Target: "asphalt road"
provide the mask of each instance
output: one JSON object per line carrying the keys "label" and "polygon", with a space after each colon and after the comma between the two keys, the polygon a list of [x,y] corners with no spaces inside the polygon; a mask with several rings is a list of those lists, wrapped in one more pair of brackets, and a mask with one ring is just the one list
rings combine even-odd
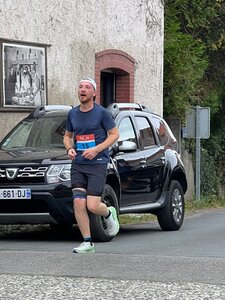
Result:
{"label": "asphalt road", "polygon": [[63,234],[55,234],[47,226],[30,228],[25,227],[18,231],[14,226],[14,232],[6,226],[0,233],[0,300],[21,299],[167,299],[225,299],[225,241],[224,237],[225,219],[225,209],[217,209],[186,216],[182,229],[176,232],[163,232],[155,221],[143,224],[123,225],[118,236],[112,241],[108,243],[96,243],[96,253],[81,255],[71,253],[72,248],[81,242],[81,236],[76,228],[73,233]]}

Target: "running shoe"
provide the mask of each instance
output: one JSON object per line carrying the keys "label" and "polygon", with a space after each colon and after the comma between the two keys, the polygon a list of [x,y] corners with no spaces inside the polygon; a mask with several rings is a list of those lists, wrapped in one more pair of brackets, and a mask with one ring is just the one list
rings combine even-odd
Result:
{"label": "running shoe", "polygon": [[114,236],[118,233],[120,228],[119,221],[118,221],[116,209],[112,206],[108,207],[108,208],[111,213],[109,217],[106,219],[105,217],[105,221],[107,226],[108,233],[110,236]]}
{"label": "running shoe", "polygon": [[93,243],[89,242],[83,242],[83,243],[79,245],[80,246],[74,248],[72,251],[74,253],[93,253],[95,252],[95,248]]}

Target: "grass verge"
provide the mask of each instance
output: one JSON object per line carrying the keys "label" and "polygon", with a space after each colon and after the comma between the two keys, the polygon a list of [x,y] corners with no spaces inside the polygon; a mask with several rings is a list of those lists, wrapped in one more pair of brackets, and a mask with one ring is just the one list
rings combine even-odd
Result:
{"label": "grass verge", "polygon": [[121,215],[119,216],[119,220],[120,224],[128,224],[143,223],[156,220],[158,218],[155,215],[151,214],[124,214],[126,215]]}
{"label": "grass verge", "polygon": [[210,196],[206,197],[203,197],[199,200],[192,200],[186,201],[185,206],[187,212],[192,212],[204,209],[210,209],[221,208],[225,207],[225,200],[224,198],[220,198],[216,196]]}

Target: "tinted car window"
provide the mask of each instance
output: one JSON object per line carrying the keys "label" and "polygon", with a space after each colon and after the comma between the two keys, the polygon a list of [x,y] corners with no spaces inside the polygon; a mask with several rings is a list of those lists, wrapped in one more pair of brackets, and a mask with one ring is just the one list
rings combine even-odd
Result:
{"label": "tinted car window", "polygon": [[65,129],[65,121],[66,123],[65,117],[57,116],[53,116],[55,117],[42,118],[27,120],[27,119],[19,124],[11,134],[7,136],[7,138],[3,141],[2,145],[2,149],[6,150],[8,149],[25,147],[38,148],[64,147],[63,144],[63,137]]}
{"label": "tinted car window", "polygon": [[2,143],[1,148],[5,150],[20,147],[25,147],[27,142],[27,139],[30,133],[33,124],[34,123],[29,120],[30,121],[24,121],[18,125],[4,141],[3,139],[3,145]]}
{"label": "tinted car window", "polygon": [[176,140],[173,134],[168,126],[162,119],[154,117],[152,117],[151,120],[154,125],[156,129],[157,134],[159,139],[159,141],[161,145],[165,145],[172,144],[176,142]]}
{"label": "tinted car window", "polygon": [[138,127],[140,131],[140,135],[142,139],[143,147],[146,148],[150,146],[155,145],[155,140],[153,132],[151,127],[147,119],[148,118],[142,117],[135,117],[137,122]]}
{"label": "tinted car window", "polygon": [[130,118],[128,117],[127,117],[123,119],[122,120],[119,125],[119,130],[120,136],[118,142],[127,141],[131,141],[136,143],[136,137],[132,123]]}

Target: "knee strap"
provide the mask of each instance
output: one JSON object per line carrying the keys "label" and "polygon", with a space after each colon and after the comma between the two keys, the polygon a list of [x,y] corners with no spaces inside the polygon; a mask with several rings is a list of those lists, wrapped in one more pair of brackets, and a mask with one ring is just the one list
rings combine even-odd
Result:
{"label": "knee strap", "polygon": [[72,190],[73,194],[73,198],[75,199],[79,198],[86,199],[87,197],[87,192],[76,188]]}

